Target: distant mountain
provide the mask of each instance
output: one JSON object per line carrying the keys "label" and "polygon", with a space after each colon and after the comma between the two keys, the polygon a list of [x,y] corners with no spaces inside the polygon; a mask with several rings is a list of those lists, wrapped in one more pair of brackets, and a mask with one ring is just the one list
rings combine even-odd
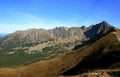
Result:
{"label": "distant mountain", "polygon": [[[6,41],[8,40],[9,41],[13,39],[20,40],[18,41],[25,40],[26,40],[30,42],[37,42],[44,41],[50,39],[60,40],[65,42],[66,40],[71,42],[72,41],[80,40],[81,41],[86,40],[92,38],[94,38],[96,36],[101,34],[101,35],[106,33],[112,30],[113,26],[109,24],[105,21],[102,21],[101,23],[94,25],[89,26],[91,27],[83,27],[85,28],[81,27],[73,27],[69,28],[63,27],[57,27],[53,29],[49,30],[41,29],[32,29],[21,31],[17,31],[7,36]],[[72,40],[71,38],[72,36]]]}
{"label": "distant mountain", "polygon": [[[99,77],[99,76],[110,77],[112,77],[108,75],[108,74],[112,75],[116,75],[118,77],[120,76],[120,39],[120,30],[118,29],[114,29],[113,31],[113,27],[107,26],[103,26],[102,27],[103,23],[101,23],[97,25],[98,28],[95,27],[97,26],[92,26],[87,28],[86,31],[91,31],[96,33],[100,35],[95,35],[98,36],[102,36],[98,38],[97,37],[97,40],[95,36],[95,40],[90,41],[90,43],[82,47],[75,50],[71,50],[71,51],[65,54],[60,55],[55,58],[49,60],[33,63],[27,66],[21,67],[14,69],[16,68],[1,68],[0,71],[0,76],[5,77],[42,77],[61,77],[61,76],[58,75],[63,75],[62,77],[66,76],[68,77],[70,76],[81,75],[78,77],[84,76],[83,75],[86,76],[84,77],[91,75],[91,73],[84,75],[79,74],[81,73],[91,71],[93,72],[94,76],[89,76],[92,77]],[[115,71],[119,72],[116,74],[112,74],[112,72],[114,73]],[[63,36],[61,35],[57,36],[55,37],[58,37]],[[95,71],[98,70],[98,73],[93,71]],[[94,39],[94,37],[91,38]],[[88,37],[90,38],[89,35]],[[103,72],[104,70],[104,74]],[[111,76],[113,77],[115,76]],[[99,28],[101,29],[98,29]],[[92,30],[93,29],[95,30]],[[94,36],[94,33],[93,34]],[[106,75],[107,73],[107,76]]]}
{"label": "distant mountain", "polygon": [[94,39],[101,36],[114,30],[114,27],[106,22],[107,21],[102,21],[101,23],[94,25],[92,25],[88,27],[73,27],[69,28],[61,27],[57,27],[53,29],[49,30],[41,29],[32,29],[21,31],[17,31],[11,34],[10,34],[6,37],[4,39],[2,43],[4,44],[3,46],[5,47],[6,45],[9,46],[8,44],[10,44],[7,42],[12,42],[12,46],[13,45],[15,44],[18,48],[18,46],[20,47],[24,47],[25,44],[27,48],[29,45],[27,47],[27,44],[37,44],[35,43],[40,44],[42,42],[50,41],[58,43],[64,45],[64,47],[69,48],[67,49],[72,49],[76,46],[80,44],[81,45],[82,43],[91,39]]}

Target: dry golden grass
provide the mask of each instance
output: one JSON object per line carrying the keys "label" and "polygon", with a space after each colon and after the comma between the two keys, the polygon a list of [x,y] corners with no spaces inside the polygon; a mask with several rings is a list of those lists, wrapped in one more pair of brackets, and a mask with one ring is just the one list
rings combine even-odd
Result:
{"label": "dry golden grass", "polygon": [[[0,71],[0,76],[5,77],[15,77],[20,75],[20,77],[53,77],[58,75],[71,68],[72,67],[73,67],[77,64],[83,59],[82,54],[78,54],[82,51],[77,51],[79,52],[71,52],[64,55],[62,55],[56,58],[49,60],[45,61],[41,61],[36,63],[31,64],[27,66],[18,68],[14,69],[16,68],[1,68]],[[84,49],[83,47],[81,50]]]}
{"label": "dry golden grass", "polygon": [[25,67],[21,67],[19,68],[1,68],[0,71],[0,77],[16,77],[22,73],[23,70],[24,72]]}

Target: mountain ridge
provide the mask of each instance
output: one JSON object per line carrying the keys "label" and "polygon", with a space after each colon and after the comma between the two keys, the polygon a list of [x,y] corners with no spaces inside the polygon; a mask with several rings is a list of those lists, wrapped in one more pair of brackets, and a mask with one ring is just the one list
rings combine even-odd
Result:
{"label": "mountain ridge", "polygon": [[[22,31],[18,31],[11,34],[10,34],[4,38],[0,40],[0,61],[1,59],[0,67],[7,67],[11,66],[14,67],[23,65],[27,65],[38,61],[47,60],[55,57],[59,55],[64,54],[72,50],[75,50],[80,48],[90,43],[92,43],[106,34],[115,30],[115,28],[106,22],[104,21],[98,24],[94,25],[93,25],[89,27],[71,27],[73,28],[57,27],[55,28],[50,30],[40,29],[31,29]],[[10,58],[6,58],[7,55]],[[15,61],[16,61],[16,63],[12,62]]]}
{"label": "mountain ridge", "polygon": [[5,42],[13,40],[19,41],[23,41],[22,40],[29,42],[27,43],[34,43],[38,42],[39,43],[43,41],[56,40],[61,43],[62,41],[62,43],[66,43],[66,45],[69,41],[70,42],[74,43],[74,45],[70,45],[72,46],[71,48],[71,50],[74,46],[75,48],[75,41],[79,41],[78,44],[81,44],[81,42],[86,41],[93,38],[98,37],[100,35],[106,34],[108,32],[113,30],[114,28],[113,26],[109,24],[105,21],[102,21],[101,23],[87,27],[81,28],[83,27],[73,27],[69,28],[63,27],[57,27],[53,29],[48,30],[42,29],[32,29],[21,31],[17,31],[11,34],[10,34],[7,36],[6,37],[3,41],[4,42],[5,40]]}

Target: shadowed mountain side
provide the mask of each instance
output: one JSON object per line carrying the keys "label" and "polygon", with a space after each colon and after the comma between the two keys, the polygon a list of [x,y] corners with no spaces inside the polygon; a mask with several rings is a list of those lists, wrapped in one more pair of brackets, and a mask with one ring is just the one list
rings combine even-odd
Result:
{"label": "shadowed mountain side", "polygon": [[105,35],[106,35],[111,32],[115,31],[115,28],[111,25],[106,22],[107,21],[102,21],[101,23],[94,25],[89,26],[91,27],[86,28],[86,32],[85,30],[84,35],[88,38],[90,39],[86,41],[82,41],[81,44],[76,45],[73,49],[74,50],[75,50],[90,43],[94,42],[98,39]]}
{"label": "shadowed mountain side", "polygon": [[100,36],[110,32],[113,31],[114,31],[114,27],[106,22],[107,21],[102,21],[101,23],[94,25],[92,25],[86,29],[88,30],[84,32],[85,36],[91,39],[96,39],[100,37]]}
{"label": "shadowed mountain side", "polygon": [[[87,72],[88,70],[101,69],[106,69],[111,68],[109,67],[116,68],[120,68],[120,42],[118,38],[113,34],[118,34],[120,38],[120,31],[116,31],[111,33],[110,33],[104,36],[100,39],[95,42],[96,43],[91,44],[91,46],[90,46],[87,48],[86,48],[91,54],[86,57],[77,65],[73,68],[63,73],[63,75],[75,75],[83,72]],[[111,66],[116,66],[114,67]]]}

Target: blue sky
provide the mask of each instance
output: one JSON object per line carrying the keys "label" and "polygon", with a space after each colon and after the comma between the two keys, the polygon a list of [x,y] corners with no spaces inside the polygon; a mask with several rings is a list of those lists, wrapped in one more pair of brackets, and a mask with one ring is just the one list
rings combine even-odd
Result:
{"label": "blue sky", "polygon": [[56,27],[62,26],[69,27],[75,26],[79,27],[83,25],[88,26],[92,24],[95,24],[105,20],[116,27],[120,28],[120,0],[0,0],[0,33],[9,33],[13,32],[17,30],[23,30],[31,28],[41,28],[50,29]]}

